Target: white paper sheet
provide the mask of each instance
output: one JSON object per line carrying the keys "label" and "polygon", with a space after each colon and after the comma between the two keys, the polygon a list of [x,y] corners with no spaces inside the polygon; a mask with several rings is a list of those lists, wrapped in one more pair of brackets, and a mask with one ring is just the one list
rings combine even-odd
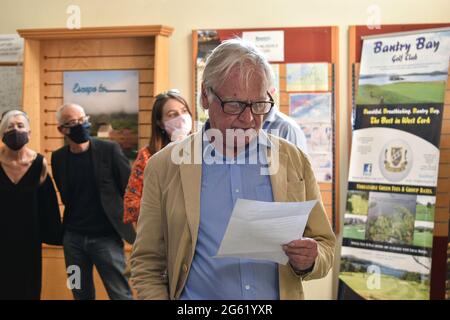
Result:
{"label": "white paper sheet", "polygon": [[282,245],[302,237],[309,215],[317,200],[313,200],[304,202],[267,202],[238,199],[233,210],[228,226],[221,244],[216,256],[217,258],[228,257],[273,261],[284,265],[288,262],[288,258],[282,249]]}

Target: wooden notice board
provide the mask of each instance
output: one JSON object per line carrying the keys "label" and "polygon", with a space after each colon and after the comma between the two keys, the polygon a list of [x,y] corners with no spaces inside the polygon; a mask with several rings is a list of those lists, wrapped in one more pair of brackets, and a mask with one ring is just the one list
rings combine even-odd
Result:
{"label": "wooden notice board", "polygon": [[[444,110],[442,128],[440,142],[440,156],[438,182],[437,186],[436,207],[434,226],[433,246],[431,276],[431,288],[430,299],[443,299],[445,296],[445,288],[447,260],[447,245],[448,229],[450,214],[450,82],[448,78],[445,95]],[[350,117],[350,123],[353,123],[353,113],[355,102],[362,48],[362,37],[372,35],[411,31],[446,27],[450,26],[450,23],[441,23],[437,24],[421,24],[399,25],[383,25],[378,29],[370,29],[366,26],[351,26],[349,29],[349,50],[348,73],[348,113]],[[348,127],[349,146],[349,153],[350,153],[352,130],[352,125]]]}
{"label": "wooden notice board", "polygon": [[242,37],[243,32],[262,31],[284,31],[284,61],[278,61],[270,64],[277,64],[279,72],[279,87],[278,98],[280,111],[288,115],[290,114],[290,94],[301,93],[308,93],[308,91],[295,92],[287,90],[286,64],[309,63],[325,63],[328,67],[328,89],[324,92],[329,92],[331,96],[332,159],[333,165],[331,182],[319,183],[323,202],[328,216],[335,232],[339,233],[339,199],[340,195],[339,186],[340,177],[339,164],[339,70],[338,27],[331,26],[323,27],[306,27],[272,28],[224,29],[215,29],[193,30],[192,34],[193,52],[193,76],[192,80],[193,96],[192,104],[195,108],[197,117],[200,109],[199,100],[201,69],[205,56],[222,41],[228,39],[236,37]]}

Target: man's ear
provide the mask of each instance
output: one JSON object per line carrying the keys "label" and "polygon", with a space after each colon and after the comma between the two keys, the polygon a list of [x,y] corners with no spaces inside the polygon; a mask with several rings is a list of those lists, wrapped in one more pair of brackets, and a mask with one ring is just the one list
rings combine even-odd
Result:
{"label": "man's ear", "polygon": [[201,101],[203,109],[207,110],[209,108],[209,104],[207,92],[205,87],[203,83],[202,82],[201,97]]}
{"label": "man's ear", "polygon": [[64,135],[63,131],[61,130],[64,129],[60,126],[57,126],[57,130],[62,134]]}

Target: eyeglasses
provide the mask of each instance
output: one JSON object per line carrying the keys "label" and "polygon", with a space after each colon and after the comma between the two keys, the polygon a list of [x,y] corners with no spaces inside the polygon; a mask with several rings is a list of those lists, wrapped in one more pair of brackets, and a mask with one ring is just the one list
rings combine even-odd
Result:
{"label": "eyeglasses", "polygon": [[245,108],[250,107],[251,111],[254,115],[264,115],[270,112],[274,105],[274,101],[272,97],[268,91],[267,93],[269,97],[270,101],[257,101],[253,102],[237,101],[229,100],[231,101],[224,101],[216,94],[212,88],[209,88],[210,90],[215,96],[219,101],[223,110],[223,112],[232,115],[239,115],[244,112]]}
{"label": "eyeglasses", "polygon": [[81,117],[78,119],[74,119],[64,123],[60,126],[63,128],[71,128],[84,123],[89,122],[90,116],[86,116],[88,115]]}

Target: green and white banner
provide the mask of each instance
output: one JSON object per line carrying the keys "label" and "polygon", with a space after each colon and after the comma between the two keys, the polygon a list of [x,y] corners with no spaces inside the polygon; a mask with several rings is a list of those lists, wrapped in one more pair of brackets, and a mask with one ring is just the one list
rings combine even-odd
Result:
{"label": "green and white banner", "polygon": [[444,97],[448,73],[450,53],[450,28],[431,31],[373,37],[364,39],[357,95],[348,183],[348,189],[344,225],[340,272],[341,284],[354,294],[365,299],[429,299],[431,262],[437,182],[439,163],[439,149]]}

